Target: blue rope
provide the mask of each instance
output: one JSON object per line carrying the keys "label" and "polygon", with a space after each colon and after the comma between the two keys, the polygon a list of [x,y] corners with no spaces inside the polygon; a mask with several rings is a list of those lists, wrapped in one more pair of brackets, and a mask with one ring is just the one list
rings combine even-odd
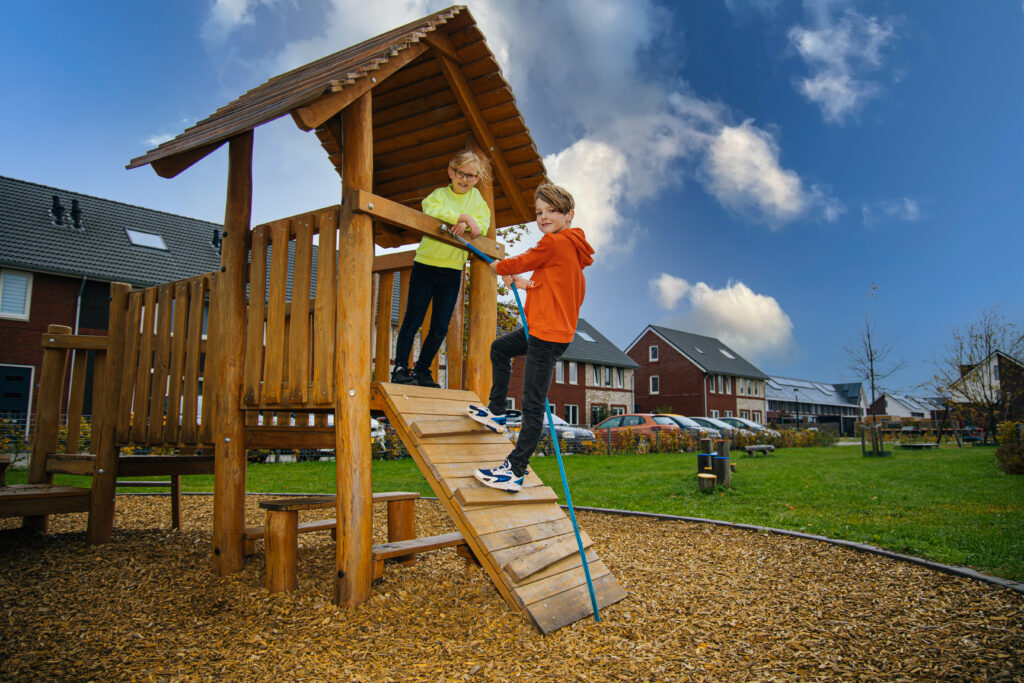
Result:
{"label": "blue rope", "polygon": [[[545,396],[545,409],[550,430],[568,509],[578,547],[596,622],[600,622],[599,610],[586,556],[575,514],[561,453],[550,404]],[[448,232],[478,257],[487,263],[492,263],[494,259],[490,258],[463,238],[450,233],[446,225],[441,225],[442,230]],[[529,337],[529,330],[523,306],[518,291],[513,283],[512,289],[526,336]]]}

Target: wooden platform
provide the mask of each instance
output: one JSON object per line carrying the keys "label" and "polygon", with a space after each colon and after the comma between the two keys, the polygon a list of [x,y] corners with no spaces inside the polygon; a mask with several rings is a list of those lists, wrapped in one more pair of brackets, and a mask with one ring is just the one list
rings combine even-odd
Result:
{"label": "wooden platform", "polygon": [[89,511],[91,489],[87,488],[51,485],[47,484],[20,484],[0,488],[0,517],[43,515],[48,514],[58,514]]}
{"label": "wooden platform", "polygon": [[[513,448],[507,434],[496,434],[475,423],[465,414],[469,402],[480,404],[479,398],[469,391],[435,389],[386,383],[372,384],[371,408],[384,412],[456,526],[508,605],[523,614],[544,634],[593,614],[585,574],[570,520],[558,503],[556,494],[531,471],[525,479],[523,491],[513,494],[484,487],[471,476],[474,469],[500,464]],[[627,595],[594,550],[591,538],[581,530],[599,609],[624,599]]]}

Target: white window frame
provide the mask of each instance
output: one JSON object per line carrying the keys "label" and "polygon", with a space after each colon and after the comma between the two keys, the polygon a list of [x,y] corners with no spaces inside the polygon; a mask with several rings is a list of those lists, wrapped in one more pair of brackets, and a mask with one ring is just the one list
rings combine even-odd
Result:
{"label": "white window frame", "polygon": [[613,387],[613,368],[610,366],[604,366],[604,387]]}
{"label": "white window frame", "polygon": [[659,349],[658,345],[649,345],[649,362],[655,362],[659,361]]}
{"label": "white window frame", "polygon": [[2,298],[4,277],[7,273],[27,276],[27,281],[23,313],[19,314],[13,313],[0,313],[0,318],[5,319],[18,320],[22,320],[26,321],[30,319],[32,294],[34,279],[34,274],[27,271],[21,271],[10,269],[0,269],[0,296]]}
{"label": "white window frame", "polygon": [[624,415],[626,411],[624,407],[620,406],[610,406],[611,416]]}
{"label": "white window frame", "polygon": [[593,385],[598,387],[602,386],[603,376],[602,366],[596,364],[592,364],[593,371],[592,375],[593,381]]}
{"label": "white window frame", "polygon": [[733,417],[733,411],[731,410],[725,410],[725,417]]}
{"label": "white window frame", "polygon": [[649,393],[652,395],[656,395],[660,393],[660,380],[658,375],[651,375],[649,378]]}
{"label": "white window frame", "polygon": [[569,383],[574,385],[578,384],[578,364],[575,362],[568,362],[568,369]]}
{"label": "white window frame", "polygon": [[710,410],[710,417],[716,420],[719,416],[719,412],[717,409],[714,409]]}
{"label": "white window frame", "polygon": [[716,387],[717,375],[713,374],[709,375],[710,383],[709,381],[710,387],[710,393],[716,393]]}
{"label": "white window frame", "polygon": [[751,416],[752,414],[751,420],[759,424],[763,424],[761,417],[761,411],[752,411]]}
{"label": "white window frame", "polygon": [[750,411],[748,410],[740,410],[740,417],[744,419],[750,419]]}
{"label": "white window frame", "polygon": [[615,388],[622,388],[625,386],[624,375],[624,368],[615,368],[614,373]]}
{"label": "white window frame", "polygon": [[506,398],[506,410],[515,410],[515,404],[516,398],[511,396]]}
{"label": "white window frame", "polygon": [[565,418],[568,423],[572,425],[579,425],[579,408],[578,404],[564,404],[564,410],[571,414],[572,419]]}
{"label": "white window frame", "polygon": [[559,384],[564,384],[564,367],[562,361],[557,361],[555,368],[555,382]]}

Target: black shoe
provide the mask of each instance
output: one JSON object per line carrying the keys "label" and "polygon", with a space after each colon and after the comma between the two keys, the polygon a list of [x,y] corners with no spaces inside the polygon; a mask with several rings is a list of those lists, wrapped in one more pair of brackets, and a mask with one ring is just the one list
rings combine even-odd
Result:
{"label": "black shoe", "polygon": [[412,373],[415,383],[422,387],[439,388],[439,384],[433,380],[431,370],[428,368],[421,371],[417,370]]}
{"label": "black shoe", "polygon": [[409,369],[402,367],[396,367],[391,375],[391,382],[398,384],[415,384],[417,381],[416,377]]}

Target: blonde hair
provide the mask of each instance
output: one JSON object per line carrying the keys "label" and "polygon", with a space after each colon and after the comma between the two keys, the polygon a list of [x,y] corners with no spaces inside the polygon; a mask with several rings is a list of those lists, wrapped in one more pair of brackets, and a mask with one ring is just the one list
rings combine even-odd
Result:
{"label": "blonde hair", "polygon": [[478,170],[479,178],[482,183],[489,183],[491,179],[490,170],[490,166],[487,160],[472,150],[463,150],[455,155],[449,162],[449,167],[454,170],[471,163],[476,163]]}
{"label": "blonde hair", "polygon": [[535,194],[535,200],[543,200],[559,213],[566,214],[575,209],[575,203],[573,197],[568,191],[561,187],[550,183],[546,183],[537,187]]}

